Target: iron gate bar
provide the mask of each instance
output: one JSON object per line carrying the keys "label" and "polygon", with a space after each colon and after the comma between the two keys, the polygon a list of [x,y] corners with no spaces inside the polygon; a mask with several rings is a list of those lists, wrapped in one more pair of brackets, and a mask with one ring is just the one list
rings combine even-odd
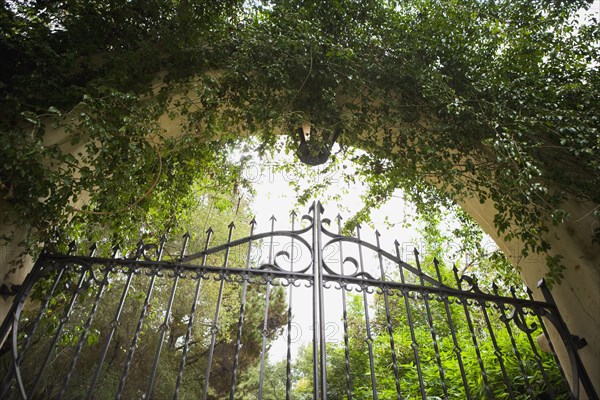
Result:
{"label": "iron gate bar", "polygon": [[[112,264],[108,264],[104,271],[104,275],[101,282],[91,310],[85,323],[76,348],[75,353],[59,394],[59,399],[63,398],[71,378],[81,352],[85,339],[90,328],[98,307],[101,298],[108,283],[108,277],[113,266]],[[113,250],[113,259],[115,259],[119,251],[119,247],[115,246]],[[91,251],[96,252],[96,245],[93,245]],[[140,246],[141,242],[137,244]]]}
{"label": "iron gate bar", "polygon": [[[156,351],[148,384],[146,391],[146,397],[151,398],[154,387],[154,383],[161,354],[164,343],[164,338],[169,327],[169,322],[176,291],[181,274],[179,270],[175,269],[174,271],[173,282],[163,322],[159,328],[160,332],[159,337],[160,337]],[[186,248],[190,237],[189,231],[184,236],[184,240],[181,252],[181,258],[185,255]]]}
{"label": "iron gate bar", "polygon": [[[425,305],[427,322],[429,327],[432,339],[435,355],[437,365],[440,376],[442,389],[444,394],[444,398],[448,398],[447,386],[446,386],[444,369],[441,361],[439,348],[437,340],[437,334],[434,327],[430,308],[429,299],[427,295],[423,296],[423,301]],[[419,252],[415,247],[414,251],[415,257],[415,262],[417,266],[417,270],[419,271],[419,280],[421,286],[425,286],[424,282],[422,269],[421,264],[419,260]],[[437,263],[434,263],[434,264],[437,269]]]}
{"label": "iron gate bar", "polygon": [[[346,290],[343,286],[341,289],[342,299],[342,313],[344,333],[344,352],[345,362],[346,384],[346,391],[348,400],[352,400],[352,385],[350,369],[349,344],[348,326],[346,296]],[[340,255],[339,260],[342,277],[344,274],[344,259],[342,246],[340,244],[339,249],[340,249],[339,253]],[[342,217],[338,214],[336,218],[338,227],[338,234],[340,237],[342,232],[341,223]],[[397,375],[397,368],[395,372]]]}
{"label": "iron gate bar", "polygon": [[[232,372],[232,381],[230,393],[230,400],[234,400],[236,386],[237,384],[237,371],[239,360],[239,356],[241,345],[241,340],[245,315],[246,298],[248,281],[244,279],[241,297],[240,311],[238,319],[238,325],[235,350],[234,355],[234,360]],[[245,269],[249,271],[250,265],[250,259],[251,255],[252,241],[249,241],[245,264]],[[253,236],[256,225],[256,220],[253,218],[250,223],[250,236]],[[208,247],[208,242],[205,248],[205,251]],[[201,282],[200,278],[197,282]],[[292,231],[294,230],[292,226]]]}
{"label": "iron gate bar", "polygon": [[[65,324],[68,322],[69,318],[79,294],[79,291],[83,286],[88,269],[82,267],[81,275],[70,301],[69,305],[60,321],[58,328],[51,342],[51,346],[46,355],[32,386],[31,394],[34,395],[39,384],[43,373],[47,367],[51,354],[59,339]],[[90,253],[93,255],[96,250],[94,245]],[[21,393],[25,393],[24,389]]]}
{"label": "iron gate bar", "polygon": [[[129,292],[131,286],[131,282],[134,275],[134,269],[129,267],[127,275],[127,280],[124,288],[116,311],[112,322],[111,323],[110,330],[108,334],[95,372],[87,394],[87,400],[91,399],[94,389],[96,385],[103,365],[108,352],[109,346],[116,331],[123,308],[125,300]],[[162,236],[160,241],[161,243],[161,253],[166,241],[166,237]]]}
{"label": "iron gate bar", "polygon": [[[459,369],[465,390],[466,395],[468,400],[472,399],[464,367],[462,356],[462,350],[458,342],[456,334],[453,320],[451,314],[449,305],[448,296],[443,296],[442,299],[444,306],[445,313],[448,324],[450,331],[453,343],[453,351],[455,354],[459,367]],[[435,257],[433,261],[435,267],[437,278],[441,283],[442,279],[438,261]],[[396,239],[395,244],[397,254],[399,254],[399,243]]]}
{"label": "iron gate bar", "polygon": [[[422,399],[426,399],[425,389],[421,367],[419,352],[419,349],[414,330],[414,326],[413,321],[409,298],[409,291],[403,290],[401,292],[404,300],[408,323],[409,328],[411,337],[411,347],[412,347],[416,365],[419,382],[419,387]],[[399,263],[398,265],[402,284],[405,284],[404,265]]]}
{"label": "iron gate bar", "polygon": [[[124,274],[126,279],[99,355],[90,385],[86,389],[86,398],[91,399],[97,384],[134,278],[143,273],[150,277],[143,304],[119,380],[116,398],[123,397],[126,383],[157,278],[164,278],[163,271],[169,271],[173,280],[144,397],[150,398],[154,389],[162,349],[179,280],[183,277],[197,279],[192,307],[189,315],[173,398],[177,399],[187,358],[198,298],[202,294],[201,280],[213,276],[220,281],[215,312],[210,331],[211,343],[202,392],[206,399],[225,281],[242,285],[241,303],[238,317],[230,399],[234,399],[246,305],[246,292],[248,283],[266,285],[260,367],[259,399],[261,397],[266,358],[267,325],[271,286],[288,286],[286,378],[286,400],[291,397],[291,334],[293,289],[303,282],[313,290],[313,394],[315,399],[327,399],[327,351],[324,289],[332,287],[341,291],[344,352],[345,392],[349,400],[353,395],[349,349],[349,334],[346,292],[362,292],[372,396],[376,399],[378,394],[368,296],[374,293],[382,295],[384,301],[385,325],[389,341],[396,397],[402,399],[389,298],[395,296],[404,301],[421,397],[427,397],[418,342],[415,333],[411,302],[422,301],[425,308],[425,320],[429,329],[444,398],[448,398],[445,372],[441,363],[438,335],[429,302],[432,298],[442,303],[466,397],[472,399],[460,345],[450,307],[451,302],[462,306],[487,395],[493,396],[471,315],[471,305],[481,313],[510,397],[516,396],[504,365],[505,354],[498,344],[487,309],[497,310],[509,338],[511,350],[525,379],[525,390],[531,396],[533,392],[510,322],[526,334],[537,366],[546,384],[551,384],[531,335],[537,326],[526,327],[525,313],[536,315],[543,333],[547,333],[542,318],[553,324],[560,335],[570,358],[573,375],[572,396],[579,399],[581,383],[589,399],[599,399],[577,351],[583,341],[570,334],[545,283],[541,281],[539,285],[545,301],[534,301],[529,290],[529,299],[518,299],[513,287],[510,297],[499,295],[497,286],[491,294],[479,289],[477,282],[467,275],[459,276],[456,266],[453,271],[457,289],[443,284],[438,261],[434,259],[436,279],[422,272],[419,255],[415,250],[416,268],[401,260],[398,240],[394,242],[396,252],[395,256],[381,249],[378,231],[375,245],[362,240],[359,225],[356,230],[357,237],[341,236],[341,216],[337,217],[338,233],[332,233],[324,227],[331,222],[322,216],[324,209],[320,202],[315,202],[302,218],[310,223],[307,227],[295,230],[296,214],[292,212],[292,229],[275,231],[273,217],[270,232],[254,234],[256,220],[251,221],[250,236],[232,241],[233,224],[230,225],[227,243],[209,248],[212,230],[208,231],[203,251],[186,256],[187,234],[178,259],[167,261],[162,260],[166,238],[162,237],[158,244],[138,244],[132,256],[119,259],[116,246],[111,257],[96,257],[94,245],[87,256],[75,256],[75,244],[70,245],[66,255],[52,254],[44,250],[15,297],[9,316],[0,327],[0,334],[3,338],[11,331],[10,345],[11,351],[10,367],[2,380],[1,397],[5,398],[12,388],[23,398],[34,397],[49,364],[50,357],[61,337],[81,293],[89,288],[96,291],[90,309],[83,314],[82,327],[73,343],[75,348],[62,376],[57,398],[65,398],[77,364],[111,274]],[[69,299],[31,384],[25,385],[21,371],[21,365],[53,297],[68,269],[78,277]],[[40,306],[24,337],[20,339],[19,324],[24,305],[36,281],[53,274],[50,287],[42,298]],[[250,256],[253,243],[270,237],[268,262],[251,267]],[[229,253],[232,248],[248,244],[245,266],[229,267]],[[376,252],[380,277],[375,277],[365,270],[363,249]],[[339,273],[329,266],[323,251],[331,245],[339,246]],[[295,243],[301,244],[308,252],[311,261],[306,267],[295,268]],[[274,255],[274,236],[288,237],[292,244],[291,255],[283,250]],[[401,283],[386,279],[384,259],[399,268]],[[207,265],[207,256],[225,252],[223,266]],[[342,243],[356,245],[359,259],[344,256]],[[290,260],[292,266],[288,270],[279,264],[278,258],[283,256]],[[348,274],[343,267],[347,261],[355,266],[355,272]],[[413,273],[418,283],[408,283],[405,278],[405,273]],[[304,238],[303,234],[312,234],[312,245]],[[201,258],[200,266],[190,263]],[[550,386],[550,395],[554,397],[555,389]]]}
{"label": "iron gate bar", "polygon": [[[315,241],[315,245],[313,253],[313,270],[316,280],[313,285],[313,289],[317,294],[319,320],[314,327],[313,332],[317,332],[318,325],[319,336],[318,347],[316,340],[313,344],[313,350],[318,348],[320,354],[320,372],[321,400],[327,400],[326,358],[325,324],[324,303],[324,295],[323,291],[324,287],[323,280],[323,265],[321,228],[324,222],[329,223],[329,220],[322,220],[322,214],[325,210],[320,202],[314,202],[309,211],[313,211],[313,236]],[[314,354],[318,351],[314,350]]]}
{"label": "iron gate bar", "polygon": [[[506,307],[501,303],[497,304],[500,315],[500,319],[504,324],[509,336],[511,343],[513,353],[516,357],[527,388],[527,392],[528,392],[530,396],[534,396],[533,390],[529,382],[521,356],[516,344],[515,339],[513,335],[512,329],[510,326],[510,321],[513,320],[517,313],[513,313],[512,317],[506,315]],[[498,286],[494,283],[492,287],[494,295],[499,295],[499,290]]]}
{"label": "iron gate bar", "polygon": [[[287,341],[286,364],[286,400],[290,400],[291,392],[291,343],[292,313],[293,285],[289,285],[288,292],[288,308],[287,317],[288,321],[287,328]],[[290,271],[294,272],[294,262],[295,258],[294,239],[292,236],[291,241]],[[295,224],[297,215],[295,211],[290,212],[291,220],[291,230],[295,231]]]}
{"label": "iron gate bar", "polygon": [[[225,280],[223,278],[220,282],[219,289],[213,322],[211,326],[211,341],[210,345],[203,389],[202,399],[205,400],[207,395],[213,356],[214,352],[216,337],[218,330],[218,321],[224,285]],[[235,226],[232,221],[228,227],[229,229],[228,237],[226,247],[226,251],[223,265],[223,269],[228,267],[229,257],[231,246],[230,248],[233,230]]]}
{"label": "iron gate bar", "polygon": [[558,310],[557,306],[549,289],[542,278],[538,284],[538,287],[541,291],[547,303],[552,305],[555,312],[550,312],[549,308],[542,310],[541,315],[550,321],[559,333],[568,352],[572,369],[572,379],[575,384],[573,386],[573,397],[579,398],[580,387],[579,382],[581,381],[588,396],[592,399],[599,399],[593,388],[593,385],[585,368],[577,350],[580,348],[576,342],[574,336],[569,331]]}
{"label": "iron gate bar", "polygon": [[[362,291],[363,297],[363,305],[365,317],[366,337],[366,341],[368,349],[369,359],[369,364],[373,396],[374,400],[378,400],[377,388],[375,374],[375,368],[373,354],[373,338],[371,332],[371,327],[369,315],[369,311],[366,286],[362,286],[365,284],[361,282],[361,287],[365,290]],[[360,280],[364,281],[367,275],[364,270],[364,263],[361,243],[360,228],[360,224],[356,224],[356,232],[358,241],[359,261],[360,271],[361,269]]]}
{"label": "iron gate bar", "polygon": [[[386,316],[386,327],[389,337],[390,347],[392,359],[392,367],[394,376],[397,398],[398,400],[402,400],[399,377],[398,372],[397,359],[393,334],[393,330],[390,312],[388,295],[388,291],[383,290],[385,312]],[[376,237],[376,243],[378,251],[378,257],[380,272],[380,278],[382,282],[385,282],[385,275],[383,263],[383,258],[380,252],[381,248],[380,241],[380,233],[376,229],[375,233]]]}
{"label": "iron gate bar", "polygon": [[[175,391],[173,398],[177,399],[182,382],[184,370],[187,358],[192,329],[201,288],[202,279],[198,279],[196,285],[194,293],[194,298],[191,311],[190,312],[189,320],[187,325],[186,336],[184,340],[183,352],[179,367]],[[205,244],[205,249],[208,248],[212,235],[212,229],[209,228],[206,233],[207,236]],[[202,264],[205,264],[206,260],[206,255],[202,260]]]}
{"label": "iron gate bar", "polygon": [[[45,298],[44,302],[34,321],[30,334],[26,335],[24,342],[21,348],[21,352],[17,355],[13,361],[14,365],[20,365],[24,357],[27,350],[34,331],[35,331],[40,323],[43,316],[48,307],[52,297],[56,289],[65,269],[61,269],[55,278],[48,294]],[[0,329],[1,339],[5,338],[8,333],[8,329],[12,328],[7,323],[11,320],[7,317],[2,325],[2,329]],[[4,398],[7,394],[8,386],[7,380],[3,380],[2,387],[0,391],[0,398]],[[75,241],[69,244],[68,254],[73,253],[76,249]],[[33,273],[27,276],[24,286],[30,281],[33,280]],[[14,349],[17,345],[14,334],[10,339]],[[19,390],[22,396],[25,397],[25,389],[19,384]],[[15,373],[17,376],[17,381],[21,382],[19,375],[20,375],[20,370],[16,369]],[[15,313],[10,316],[16,320]],[[14,297],[16,302],[18,296]],[[4,326],[6,324],[6,334]]]}
{"label": "iron gate bar", "polygon": [[[12,329],[13,334],[10,339],[12,344],[13,366],[20,366],[28,347],[33,333],[37,328],[45,312],[48,307],[52,296],[64,271],[61,269],[55,278],[51,289],[46,297],[43,305],[38,313],[29,336],[27,334],[20,353],[14,350],[18,348],[18,339],[17,335],[18,317],[26,299],[22,294],[37,280],[37,272],[39,261],[38,261],[30,274],[28,274],[20,289],[19,293],[15,297],[11,310],[0,327],[0,339],[4,340]],[[15,375],[19,392],[23,398],[26,398],[26,393],[20,374],[20,369],[16,368],[11,368],[10,373],[5,376],[2,382],[2,386],[0,389],[0,398],[4,398],[7,394],[9,387],[9,383],[12,377],[12,372]],[[76,250],[76,246],[75,242],[70,242],[67,254],[71,254]],[[46,252],[42,249],[42,255]],[[94,246],[92,251],[96,251]]]}
{"label": "iron gate bar", "polygon": [[[116,398],[120,399],[125,386],[126,381],[133,359],[134,354],[148,309],[150,300],[154,289],[156,277],[158,276],[158,265],[157,269],[153,271],[146,293],[146,294],[136,329],[128,352],[123,371],[120,378]],[[157,263],[160,263],[163,255],[165,242],[165,237],[163,236],[158,249],[156,259]],[[144,253],[145,245],[134,257],[138,260],[140,255],[145,257]],[[92,387],[88,393],[88,400],[90,400],[93,393]],[[98,373],[100,372],[102,365],[100,363],[98,369]],[[123,302],[126,297],[122,297]],[[107,342],[107,346],[111,343]]]}
{"label": "iron gate bar", "polygon": [[318,227],[315,212],[316,210],[314,202],[310,211],[313,215],[311,227],[312,231],[312,248],[313,250],[311,260],[313,275],[313,294],[312,309],[313,323],[312,321],[313,341],[312,345],[313,349],[312,355],[313,361],[313,398],[317,399],[321,398],[320,389],[320,375],[319,342],[319,332],[317,328],[319,307],[318,305],[319,297],[317,293],[318,278],[316,272],[318,267],[317,262],[317,233],[316,228]]}
{"label": "iron gate bar", "polygon": [[[559,361],[553,345],[552,341],[549,340],[548,342],[551,353],[552,354],[564,382],[568,382],[563,368]],[[536,314],[538,321],[544,337],[548,338],[549,335],[545,326],[543,322],[540,314]],[[533,300],[533,293],[528,287],[526,291],[530,300]],[[511,290],[511,294],[513,294],[513,297],[516,297],[516,293],[514,293],[514,290]],[[534,341],[531,338],[531,334],[527,331],[531,341]],[[554,392],[554,390],[551,390],[551,396]]]}
{"label": "iron gate bar", "polygon": [[494,353],[498,361],[501,371],[503,379],[507,387],[510,398],[513,399],[515,398],[512,385],[507,375],[506,369],[504,363],[502,351],[499,346],[490,320],[487,311],[485,303],[478,298],[477,302],[481,309],[482,313],[484,317],[485,323],[493,345],[494,349]]}
{"label": "iron gate bar", "polygon": [[[493,399],[493,396],[489,382],[488,377],[481,355],[481,351],[479,347],[477,338],[474,330],[473,323],[471,317],[470,312],[467,306],[467,302],[463,297],[463,301],[461,301],[466,319],[476,353],[478,364],[481,370],[484,384],[488,398]],[[458,274],[458,270],[454,266],[453,271],[459,290],[462,290],[462,281]]]}
{"label": "iron gate bar", "polygon": [[[269,305],[271,289],[271,280],[267,276],[266,288],[264,317],[263,322],[263,326],[261,334],[262,338],[261,351],[259,380],[258,397],[262,399],[264,370],[265,357],[268,333],[268,323]],[[268,265],[273,263],[273,235],[270,238]],[[273,215],[270,220],[271,222],[271,234],[274,230],[274,226],[276,219]],[[205,390],[209,386],[205,383]]]}

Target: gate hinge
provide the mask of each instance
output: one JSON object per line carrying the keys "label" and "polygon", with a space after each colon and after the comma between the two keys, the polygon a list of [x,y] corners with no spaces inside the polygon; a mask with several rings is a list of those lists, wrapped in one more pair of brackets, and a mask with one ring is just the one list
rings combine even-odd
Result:
{"label": "gate hinge", "polygon": [[0,296],[6,301],[9,297],[14,296],[18,293],[21,287],[21,285],[9,284],[8,285],[4,283],[4,284],[0,285]]}
{"label": "gate hinge", "polygon": [[588,344],[585,338],[582,338],[576,335],[571,335],[571,337],[577,349],[580,349],[584,347]]}

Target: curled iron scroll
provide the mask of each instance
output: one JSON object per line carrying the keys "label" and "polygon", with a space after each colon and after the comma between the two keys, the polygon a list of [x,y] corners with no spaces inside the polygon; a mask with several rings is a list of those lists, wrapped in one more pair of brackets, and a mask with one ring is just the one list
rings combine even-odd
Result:
{"label": "curled iron scroll", "polygon": [[[293,261],[292,257],[289,252],[285,250],[281,250],[275,254],[274,261],[275,266],[279,268],[279,270],[284,271],[286,270],[279,264],[279,259],[280,257],[284,257],[288,259],[290,262],[290,266]],[[300,269],[293,272],[303,273],[307,271],[308,271],[311,266],[311,265],[310,261],[307,266],[301,269]],[[305,244],[305,245],[310,253],[309,253],[311,257],[312,260],[312,249],[303,242],[299,242],[304,244]]]}
{"label": "curled iron scroll", "polygon": [[145,261],[160,261],[158,260],[160,253],[160,249],[159,245],[152,243],[150,244],[144,244],[142,247],[141,251],[141,255]]}
{"label": "curled iron scroll", "polygon": [[500,317],[500,321],[505,322],[513,321],[518,328],[522,331],[529,334],[534,333],[537,329],[537,324],[533,321],[529,327],[525,318],[525,314],[522,306],[514,305],[508,315],[503,313]]}
{"label": "curled iron scroll", "polygon": [[461,283],[463,281],[467,283],[469,286],[464,290],[468,292],[479,293],[483,293],[479,287],[478,284],[477,279],[472,277],[468,275],[463,274],[460,279]]}

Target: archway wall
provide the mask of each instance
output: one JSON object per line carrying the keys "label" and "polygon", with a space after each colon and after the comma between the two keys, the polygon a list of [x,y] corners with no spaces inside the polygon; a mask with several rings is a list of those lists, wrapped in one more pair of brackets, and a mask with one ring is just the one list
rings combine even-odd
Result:
{"label": "archway wall", "polygon": [[[25,243],[29,237],[29,231],[33,225],[32,221],[17,221],[17,223],[6,223],[0,224],[0,237],[6,237],[12,239],[8,242],[3,242],[0,246],[0,285],[5,285],[8,290],[14,289],[22,283],[33,266],[34,262],[30,254],[23,253],[27,250],[33,250]],[[46,130],[42,143],[44,147],[58,146],[62,153],[72,155],[75,160],[80,159],[86,147],[83,142],[75,144],[71,142],[72,135],[62,126],[53,127],[48,119]],[[14,221],[14,210],[5,198],[0,198],[0,219],[4,221]],[[0,298],[0,321],[4,321],[12,304],[12,296]],[[69,205],[75,208],[79,208],[89,200],[89,196],[83,193],[75,202],[71,201]],[[72,179],[78,179],[79,175],[75,174]],[[35,200],[42,202],[43,198]],[[43,242],[36,245],[43,246]],[[54,167],[48,164],[49,169]]]}
{"label": "archway wall", "polygon": [[[591,242],[591,231],[597,222],[590,214],[595,205],[573,201],[566,205],[572,213],[572,218],[560,226],[554,227],[547,238],[552,247],[548,254],[562,256],[565,264],[564,277],[560,284],[555,284],[551,291],[561,314],[571,333],[586,340],[587,345],[580,349],[579,353],[598,394],[600,390],[600,329],[600,291],[600,255]],[[539,281],[545,277],[548,271],[545,258],[539,255],[535,255],[524,258],[521,254],[523,243],[518,240],[507,241],[499,235],[493,223],[495,212],[494,203],[488,202],[482,204],[476,199],[461,201],[461,206],[482,228],[486,233],[492,237],[504,253],[519,270],[524,283],[532,290],[535,299],[543,299],[541,291],[537,288]],[[564,371],[570,382],[572,381],[572,373],[568,355],[559,335],[547,324],[550,328],[551,339]]]}

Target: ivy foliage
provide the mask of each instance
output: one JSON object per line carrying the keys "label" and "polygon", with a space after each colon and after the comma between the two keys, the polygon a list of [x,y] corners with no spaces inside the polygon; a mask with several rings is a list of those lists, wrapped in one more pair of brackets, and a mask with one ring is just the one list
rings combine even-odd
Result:
{"label": "ivy foliage", "polygon": [[[550,396],[559,399],[569,399],[568,390],[552,357],[532,348],[526,334],[520,331],[513,332],[512,336],[503,331],[501,325],[497,325],[496,342],[500,351],[496,351],[491,340],[481,340],[478,348],[468,343],[472,338],[465,323],[460,325],[454,333],[459,343],[466,344],[461,348],[469,394],[476,398],[508,398],[525,399]],[[428,343],[418,347],[421,362],[419,366],[424,386],[425,397],[421,395],[417,365],[414,357],[415,345],[406,321],[397,321],[393,332],[400,388],[403,398],[467,398],[466,393],[451,336],[449,332],[436,332],[440,353],[435,353],[428,325],[423,318],[417,317],[415,321],[414,337],[419,344]],[[356,330],[349,335],[348,358],[350,362],[350,377],[352,398],[371,399],[373,395],[368,348],[365,338],[364,312],[360,296],[350,297],[348,312],[348,325]],[[383,398],[393,398],[398,396],[391,360],[389,336],[386,327],[384,312],[380,307],[373,333],[374,373],[378,395]],[[327,355],[327,395],[335,399],[347,397],[346,355],[343,343],[329,344]],[[312,395],[312,349],[308,346],[303,348],[295,365],[295,376],[298,381],[295,394],[297,399],[310,399]],[[503,367],[511,378],[512,394],[508,393],[498,358],[499,354],[512,354],[516,348],[523,360],[505,358]],[[477,352],[486,371],[484,376],[478,363]],[[444,374],[444,389],[440,375],[440,367]],[[537,358],[545,371],[541,374]],[[485,330],[484,326],[476,326],[477,330]]]}
{"label": "ivy foliage", "polygon": [[[7,1],[0,7],[1,50],[3,58],[11,61],[0,66],[0,115],[3,201],[9,206],[9,216],[26,224],[42,241],[65,229],[66,221],[75,213],[71,206],[87,192],[92,196],[85,210],[121,218],[124,208],[142,220],[151,203],[164,212],[161,224],[184,207],[180,196],[197,176],[234,187],[240,180],[231,169],[222,155],[223,143],[252,132],[263,140],[263,149],[275,145],[275,133],[291,133],[301,122],[312,122],[316,145],[339,129],[341,145],[363,148],[368,153],[356,157],[361,178],[370,185],[368,208],[379,205],[399,186],[422,204],[474,197],[495,203],[495,228],[508,239],[519,238],[524,244],[523,254],[546,253],[550,247],[545,238],[550,229],[568,218],[565,198],[599,205],[600,166],[598,125],[600,84],[598,71],[600,30],[594,18],[581,22],[575,16],[592,1],[516,0],[491,1],[415,0],[409,2],[333,0],[328,2],[223,0],[207,3],[148,0],[103,2],[63,1]],[[49,144],[45,132],[52,120],[68,132],[68,144],[86,143],[81,156],[71,155],[65,145]],[[162,114],[179,121],[178,140],[166,137],[157,121]],[[556,258],[548,258],[551,281],[560,279],[562,266]],[[292,135],[289,147],[298,145]],[[209,143],[219,137],[222,144]]]}

